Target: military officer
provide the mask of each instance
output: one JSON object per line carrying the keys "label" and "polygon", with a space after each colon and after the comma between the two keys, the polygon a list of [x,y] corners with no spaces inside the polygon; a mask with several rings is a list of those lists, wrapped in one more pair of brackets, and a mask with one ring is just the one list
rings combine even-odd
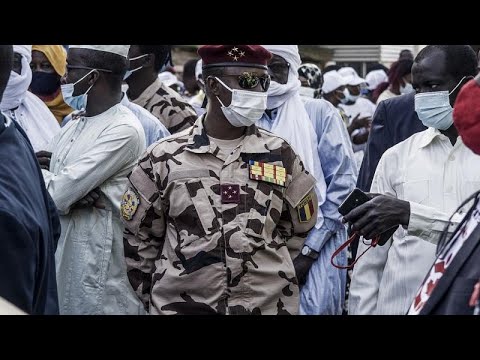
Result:
{"label": "military officer", "polygon": [[265,110],[270,79],[266,66],[272,56],[270,52],[258,45],[208,45],[200,48],[198,52],[203,61],[203,73],[208,101],[207,112],[195,122],[194,126],[150,146],[130,175],[128,187],[122,199],[122,215],[125,226],[124,247],[129,280],[137,294],[151,314],[297,314],[299,305],[299,290],[293,262],[286,245],[294,235],[306,236],[316,221],[318,204],[314,189],[316,179],[306,171],[301,160],[285,140],[254,125]]}

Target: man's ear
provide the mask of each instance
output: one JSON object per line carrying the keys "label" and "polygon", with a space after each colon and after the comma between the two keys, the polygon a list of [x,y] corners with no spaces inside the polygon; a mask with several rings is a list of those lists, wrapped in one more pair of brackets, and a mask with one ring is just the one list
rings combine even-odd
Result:
{"label": "man's ear", "polygon": [[100,76],[100,72],[98,70],[94,70],[89,76],[88,85],[91,86],[97,82]]}
{"label": "man's ear", "polygon": [[212,76],[209,76],[206,80],[206,86],[212,94],[216,95],[217,97],[220,93],[220,85],[218,81]]}

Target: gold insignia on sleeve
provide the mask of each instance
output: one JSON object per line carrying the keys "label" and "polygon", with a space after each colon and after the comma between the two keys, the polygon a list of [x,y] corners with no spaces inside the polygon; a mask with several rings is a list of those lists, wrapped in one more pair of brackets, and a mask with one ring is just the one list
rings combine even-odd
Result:
{"label": "gold insignia on sleeve", "polygon": [[124,194],[122,198],[121,205],[121,213],[123,218],[128,221],[132,219],[136,212],[140,203],[140,199],[136,193],[132,190],[128,189]]}

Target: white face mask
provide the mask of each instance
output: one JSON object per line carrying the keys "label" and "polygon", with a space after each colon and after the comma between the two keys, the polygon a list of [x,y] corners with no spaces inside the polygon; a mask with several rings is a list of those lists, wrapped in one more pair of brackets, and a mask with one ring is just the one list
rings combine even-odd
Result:
{"label": "white face mask", "polygon": [[308,87],[300,87],[299,92],[300,95],[304,97],[310,98],[314,98],[315,90],[315,89]]}
{"label": "white face mask", "polygon": [[[341,104],[346,104],[349,100],[349,96],[350,96],[349,92],[347,88],[345,88],[342,93],[343,93],[344,96],[341,98],[337,96],[337,97],[339,100]],[[337,92],[339,91],[337,90],[336,90]]]}
{"label": "white face mask", "polygon": [[[346,89],[345,89],[348,94],[349,95],[346,95],[347,102],[356,102],[356,100],[360,97],[360,93],[359,95],[352,95],[348,89],[347,87]],[[345,91],[344,92],[345,94]]]}
{"label": "white face mask", "polygon": [[222,111],[226,118],[233,126],[238,127],[250,126],[256,123],[261,118],[267,107],[267,92],[258,92],[243,90],[229,88],[226,84],[216,77],[215,78],[216,80],[232,93],[232,99],[230,105],[226,107],[218,97],[217,98],[222,107]]}
{"label": "white face mask", "polygon": [[402,95],[411,93],[415,90],[414,89],[411,83],[405,82],[405,86],[403,86],[401,85],[399,90]]}
{"label": "white face mask", "polygon": [[453,125],[453,110],[450,104],[449,96],[455,91],[465,78],[464,76],[451,92],[445,91],[428,92],[415,95],[415,110],[419,118],[425,126],[435,128],[439,130],[446,130]]}

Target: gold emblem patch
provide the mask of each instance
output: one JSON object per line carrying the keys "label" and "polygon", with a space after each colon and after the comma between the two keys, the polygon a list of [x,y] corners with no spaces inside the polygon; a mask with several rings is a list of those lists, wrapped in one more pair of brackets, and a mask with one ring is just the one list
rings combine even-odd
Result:
{"label": "gold emblem patch", "polygon": [[121,211],[122,217],[126,220],[131,220],[136,212],[140,203],[140,200],[138,196],[133,190],[129,189],[124,194],[122,198],[121,205]]}

